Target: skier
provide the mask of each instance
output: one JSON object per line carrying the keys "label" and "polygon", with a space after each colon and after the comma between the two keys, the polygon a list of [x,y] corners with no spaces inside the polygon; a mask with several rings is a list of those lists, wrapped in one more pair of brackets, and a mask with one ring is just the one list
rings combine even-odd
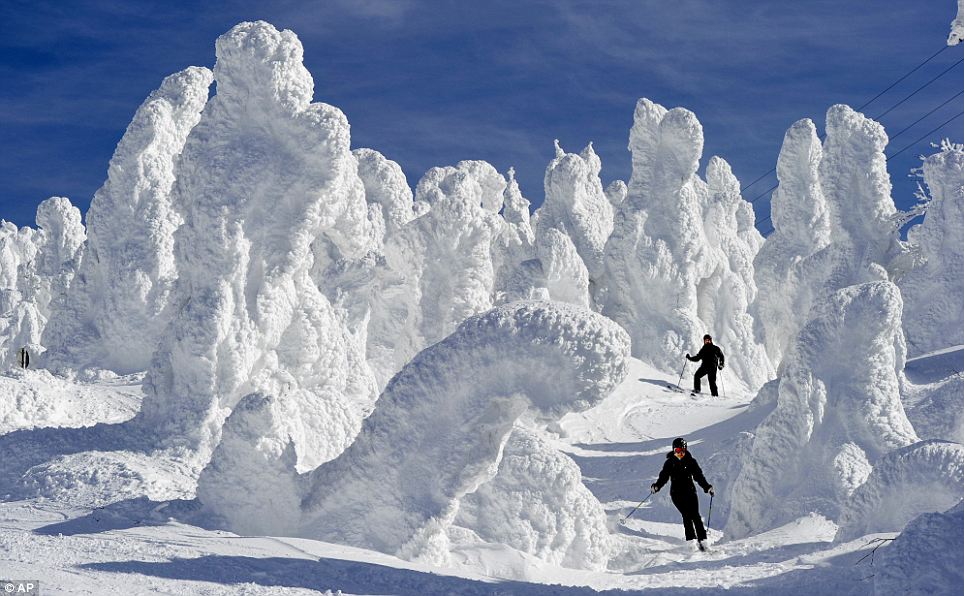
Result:
{"label": "skier", "polygon": [[701,391],[701,378],[707,375],[712,397],[718,397],[718,392],[716,382],[716,371],[724,369],[724,356],[722,350],[712,342],[712,338],[708,333],[703,337],[704,345],[695,357],[687,353],[686,358],[692,362],[703,361],[694,376],[694,385],[693,394],[699,394]]}
{"label": "skier", "polygon": [[686,541],[697,539],[699,550],[706,551],[703,542],[707,539],[706,531],[699,513],[699,500],[693,481],[694,479],[706,493],[714,495],[713,486],[707,482],[699,465],[688,451],[686,441],[682,438],[675,438],[672,444],[674,450],[667,454],[665,463],[656,482],[651,485],[652,492],[657,493],[671,479],[670,495],[673,503],[682,515]]}

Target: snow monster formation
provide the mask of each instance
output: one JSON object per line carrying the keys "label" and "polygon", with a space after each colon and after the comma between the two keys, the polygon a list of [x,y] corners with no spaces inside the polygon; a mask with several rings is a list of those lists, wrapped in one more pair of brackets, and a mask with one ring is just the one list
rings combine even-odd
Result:
{"label": "snow monster formation", "polygon": [[37,230],[26,227],[18,230],[15,225],[4,221],[0,227],[0,363],[9,366],[15,365],[20,348],[26,347],[34,360],[44,351],[42,334],[49,318],[64,306],[65,297],[75,278],[81,259],[85,233],[79,210],[64,197],[52,197],[39,204],[36,215]]}
{"label": "snow monster formation", "polygon": [[[499,215],[506,186],[505,180],[488,162],[464,161],[453,167],[433,168],[418,182],[415,198],[416,217],[386,235],[381,263],[374,267],[374,278],[368,291],[371,308],[367,340],[369,356],[375,363],[380,388],[423,348],[444,338],[468,317],[492,308],[495,295],[496,272],[492,256],[497,247],[495,240],[505,223]],[[399,181],[400,169],[393,180]]]}
{"label": "snow monster formation", "polygon": [[174,251],[174,232],[182,221],[170,197],[175,183],[175,164],[206,103],[213,74],[206,68],[192,67],[167,77],[138,109],[113,154],[108,171],[108,179],[95,194],[87,215],[87,241],[77,281],[44,333],[44,344],[48,350],[44,365],[53,370],[76,369],[92,366],[112,370],[122,374],[146,370],[171,313],[167,309],[177,275]]}
{"label": "snow monster formation", "polygon": [[303,48],[295,35],[262,22],[241,23],[217,40],[214,76],[218,89],[189,135],[178,161],[171,201],[184,220],[175,233],[174,267],[180,276],[170,301],[174,314],[162,336],[144,384],[145,394],[140,419],[167,446],[182,446],[199,453],[202,466],[220,437],[222,422],[243,396],[258,392],[283,397],[284,424],[302,470],[310,469],[341,452],[353,439],[377,395],[375,381],[365,360],[364,349],[311,277],[316,245],[323,244],[327,255],[352,259],[371,249],[373,234],[357,161],[350,151],[349,124],[338,108],[311,101],[314,82],[302,63]]}
{"label": "snow monster formation", "polygon": [[580,468],[572,459],[555,449],[536,431],[517,425],[506,443],[497,475],[462,500],[455,522],[455,526],[470,529],[487,542],[503,544],[561,566],[605,571],[613,547],[605,511],[598,500],[583,483]]}
{"label": "snow monster formation", "polygon": [[904,297],[904,327],[911,356],[917,356],[934,350],[964,343],[964,228],[961,224],[964,219],[964,147],[945,144],[940,152],[928,157],[923,164],[923,176],[931,197],[922,223],[912,229],[908,236],[919,252],[920,265],[913,269],[898,282]]}
{"label": "snow monster formation", "polygon": [[822,156],[822,146],[812,120],[804,119],[793,124],[785,135],[776,168],[779,184],[772,196],[770,207],[773,231],[767,238],[755,260],[755,278],[759,291],[756,307],[757,323],[762,332],[768,355],[774,363],[779,363],[799,330],[822,287],[810,282],[819,276],[819,260],[812,257],[831,243],[831,228],[827,203],[820,185],[819,166]]}
{"label": "snow monster formation", "polygon": [[964,0],[958,0],[958,11],[956,17],[951,23],[951,28],[947,42],[947,46],[955,46],[964,40]]}
{"label": "snow monster formation", "polygon": [[[419,353],[389,384],[355,442],[343,454],[308,474],[297,473],[291,438],[284,416],[286,395],[251,394],[242,401],[225,424],[224,438],[199,480],[198,498],[230,528],[240,531],[298,535],[369,548],[408,557],[443,562],[448,556],[448,530],[457,516],[461,500],[495,476],[512,428],[523,413],[535,420],[556,420],[567,412],[584,410],[601,401],[626,377],[630,339],[617,324],[593,312],[556,302],[516,302],[468,319],[451,336]],[[572,527],[571,533],[550,527],[535,529],[533,550],[553,554],[576,566],[596,566],[608,544],[596,537],[598,511],[572,482],[545,501],[566,510],[553,511],[554,520]],[[554,535],[558,545],[547,547],[547,536]],[[520,448],[527,458],[532,450]]]}
{"label": "snow monster formation", "polygon": [[897,214],[891,194],[891,186],[884,151],[889,139],[881,125],[844,105],[835,105],[828,110],[826,120],[827,138],[821,147],[811,120],[798,121],[786,134],[777,169],[780,185],[773,197],[773,231],[755,259],[756,280],[761,292],[756,308],[758,321],[771,359],[779,365],[816,302],[842,288],[878,279],[881,267],[892,280],[896,261],[904,254],[894,221]]}
{"label": "snow monster formation", "polygon": [[878,461],[889,452],[915,443],[917,436],[903,410],[899,390],[899,377],[903,369],[906,351],[900,326],[902,305],[899,289],[890,281],[882,280],[843,288],[817,303],[788,353],[777,386],[775,408],[760,425],[729,494],[730,513],[725,532],[732,537],[743,537],[815,511],[833,519],[839,519],[842,507],[867,480]]}
{"label": "snow monster formation", "polygon": [[566,154],[555,140],[555,157],[546,170],[544,183],[546,199],[535,215],[536,236],[543,236],[552,228],[569,236],[588,273],[589,279],[593,282],[603,277],[605,245],[613,228],[613,208],[605,193],[600,179],[601,161],[590,144],[579,154]]}
{"label": "snow monster formation", "polygon": [[678,370],[684,354],[699,347],[703,333],[709,332],[724,350],[741,358],[731,360],[733,373],[753,390],[772,377],[773,370],[762,346],[756,342],[748,310],[757,295],[752,273],[752,261],[763,240],[753,226],[752,208],[739,197],[739,186],[723,160],[715,158],[708,169],[709,184],[696,175],[703,147],[703,129],[693,112],[680,108],[669,110],[644,98],[637,103],[629,145],[634,161],[626,199],[617,205],[614,229],[605,249],[605,289],[599,297],[602,313],[621,324],[632,336],[634,355],[667,370]]}

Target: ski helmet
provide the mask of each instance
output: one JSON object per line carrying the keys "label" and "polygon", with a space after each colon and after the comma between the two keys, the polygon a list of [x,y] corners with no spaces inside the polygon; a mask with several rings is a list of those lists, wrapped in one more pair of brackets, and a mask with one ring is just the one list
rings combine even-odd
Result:
{"label": "ski helmet", "polygon": [[687,446],[687,442],[682,437],[674,439],[672,446],[674,449],[679,448],[686,450]]}
{"label": "ski helmet", "polygon": [[706,333],[703,337],[703,341],[708,340],[712,341],[712,339],[711,335],[707,334]]}

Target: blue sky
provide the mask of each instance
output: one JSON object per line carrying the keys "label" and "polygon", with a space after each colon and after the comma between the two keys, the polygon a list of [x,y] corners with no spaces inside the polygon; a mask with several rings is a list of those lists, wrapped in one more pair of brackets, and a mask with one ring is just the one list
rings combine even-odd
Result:
{"label": "blue sky", "polygon": [[[745,185],[774,166],[785,130],[798,118],[812,117],[822,131],[825,110],[838,101],[858,106],[942,47],[957,5],[951,0],[766,0],[502,1],[381,0],[152,2],[139,0],[74,2],[0,0],[0,218],[32,225],[36,204],[51,195],[67,196],[85,212],[96,189],[103,183],[111,153],[138,105],[169,74],[190,65],[213,66],[215,38],[241,20],[263,19],[296,32],[304,44],[306,64],[316,80],[315,99],[341,107],[352,124],[353,147],[373,147],[401,164],[413,186],[428,167],[484,158],[503,171],[514,165],[524,194],[537,205],[543,198],[543,175],[557,137],[568,151],[578,151],[591,140],[603,161],[603,182],[628,178],[630,162],[626,144],[636,98],[646,96],[669,107],[684,106],[694,111],[703,123],[706,140],[703,164],[714,153],[727,159]],[[892,135],[964,87],[964,63],[881,119]],[[964,56],[964,44],[947,50],[864,111],[873,117]],[[889,162],[898,207],[910,206],[916,182],[906,176],[928,145],[923,141]],[[890,152],[900,149],[964,108],[964,94],[892,142]],[[964,141],[963,116],[931,137]],[[744,193],[749,200],[776,182],[772,175]],[[759,220],[769,215],[766,196],[755,203]]]}

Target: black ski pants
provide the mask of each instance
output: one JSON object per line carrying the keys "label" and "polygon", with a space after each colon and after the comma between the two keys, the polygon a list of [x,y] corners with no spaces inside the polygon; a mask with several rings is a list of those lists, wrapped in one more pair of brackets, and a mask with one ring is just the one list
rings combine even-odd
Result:
{"label": "black ski pants", "polygon": [[678,493],[671,493],[671,498],[673,503],[682,515],[685,533],[685,537],[687,541],[692,540],[695,538],[702,541],[707,539],[706,531],[699,512],[699,503],[697,495],[695,491],[682,491]]}
{"label": "black ski pants", "polygon": [[694,376],[694,391],[698,393],[701,391],[701,379],[703,376],[707,376],[711,394],[714,397],[718,396],[718,391],[716,381],[716,376],[717,370],[715,366],[707,367],[702,365],[696,372]]}

